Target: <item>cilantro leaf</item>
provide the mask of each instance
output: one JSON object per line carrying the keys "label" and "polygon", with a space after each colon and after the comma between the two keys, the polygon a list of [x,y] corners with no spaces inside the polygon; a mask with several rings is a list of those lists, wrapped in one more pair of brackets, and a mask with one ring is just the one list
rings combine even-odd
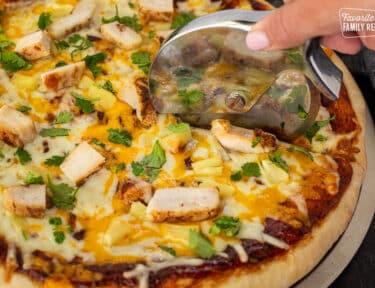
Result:
{"label": "cilantro leaf", "polygon": [[159,248],[164,251],[175,257],[177,256],[177,255],[176,251],[172,248],[167,246],[161,245],[159,245]]}
{"label": "cilantro leaf", "polygon": [[65,159],[67,155],[61,156],[56,155],[52,156],[52,157],[45,160],[44,163],[45,164],[49,166],[60,166]]}
{"label": "cilantro leaf", "polygon": [[33,184],[44,184],[44,181],[42,176],[35,176],[32,172],[28,172],[28,173],[25,180],[24,179],[24,184],[28,185]]}
{"label": "cilantro leaf", "polygon": [[59,217],[53,217],[49,219],[49,224],[55,226],[62,225],[62,219]]}
{"label": "cilantro leaf", "polygon": [[251,147],[254,148],[261,142],[261,137],[257,136],[255,140],[253,142],[252,140]]}
{"label": "cilantro leaf", "polygon": [[234,181],[240,181],[242,177],[242,171],[240,170],[233,172],[230,177],[231,180]]}
{"label": "cilantro leaf", "polygon": [[189,106],[197,103],[200,102],[203,96],[203,92],[199,90],[193,89],[194,90],[189,90],[183,89],[185,90],[181,90],[178,92],[178,96],[183,98],[182,100],[182,104],[186,106]]}
{"label": "cilantro leaf", "polygon": [[318,141],[322,142],[327,140],[327,137],[324,136],[320,134],[316,136],[315,139],[317,141]]}
{"label": "cilantro leaf", "polygon": [[110,92],[115,95],[116,93],[116,91],[115,91],[111,82],[112,81],[106,80],[104,84],[100,86],[102,88]]}
{"label": "cilantro leaf", "polygon": [[150,65],[151,65],[151,55],[149,52],[145,51],[139,51],[132,53],[131,56],[132,63],[134,64],[146,74],[148,74]]}
{"label": "cilantro leaf", "polygon": [[78,189],[75,187],[71,187],[68,185],[64,183],[58,184],[53,184],[51,181],[50,177],[48,175],[48,188],[51,190],[52,194],[52,203],[58,208],[65,210],[72,210],[74,207],[74,203],[76,198],[75,196]]}
{"label": "cilantro leaf", "polygon": [[133,17],[128,16],[124,16],[119,18],[118,21],[119,23],[123,24],[123,25],[131,28],[137,32],[138,32],[142,30],[142,26],[138,21],[138,19],[136,15],[131,16]]}
{"label": "cilantro leaf", "polygon": [[181,14],[176,16],[173,20],[171,24],[171,29],[177,29],[185,25],[197,17],[194,14],[190,13],[181,13]]}
{"label": "cilantro leaf", "polygon": [[7,48],[11,46],[14,46],[15,44],[14,42],[7,40],[1,40],[0,43],[0,51],[5,50],[3,49]]}
{"label": "cilantro leaf", "polygon": [[303,56],[301,51],[300,48],[293,48],[288,50],[287,51],[287,55],[291,63],[292,63],[298,66],[303,66],[304,64]]}
{"label": "cilantro leaf", "polygon": [[240,230],[241,223],[239,219],[229,216],[223,216],[218,219],[214,221],[214,225],[210,228],[209,233],[215,235],[219,235],[217,234],[223,233],[228,237],[232,237],[236,235],[237,235]]}
{"label": "cilantro leaf", "polygon": [[94,77],[96,77],[100,74],[102,70],[101,67],[97,66],[97,63],[102,62],[104,62],[108,55],[102,52],[100,52],[92,55],[87,55],[84,59],[86,66],[92,73]]}
{"label": "cilantro leaf", "polygon": [[243,164],[241,168],[242,168],[242,174],[249,177],[253,176],[256,177],[260,177],[261,175],[260,167],[258,163],[254,162],[248,162],[244,164]]}
{"label": "cilantro leaf", "polygon": [[155,33],[156,34],[154,30],[150,30],[148,34],[148,38],[151,39],[153,39],[155,37]]}
{"label": "cilantro leaf", "polygon": [[23,106],[20,106],[16,109],[19,111],[25,113],[31,110],[32,108],[31,107],[22,105]]}
{"label": "cilantro leaf", "polygon": [[47,13],[43,12],[44,13],[41,13],[38,19],[38,26],[40,30],[45,30],[52,22],[51,17],[51,13]]}
{"label": "cilantro leaf", "polygon": [[298,117],[301,119],[306,119],[308,115],[308,114],[301,105],[298,105]]}
{"label": "cilantro leaf", "polygon": [[304,100],[307,93],[307,89],[306,85],[296,85],[298,86],[294,86],[288,96],[284,102],[284,104],[287,110],[291,113],[298,113],[298,106],[302,106],[305,100]]}
{"label": "cilantro leaf", "polygon": [[157,140],[154,145],[151,153],[143,158],[140,162],[133,162],[131,163],[132,171],[134,175],[139,176],[147,175],[151,181],[157,180],[156,179],[161,170],[160,168],[166,163],[166,159],[165,152],[162,148],[158,140]]}
{"label": "cilantro leaf", "polygon": [[73,114],[69,112],[65,111],[63,111],[58,114],[56,118],[53,122],[53,124],[62,124],[70,122],[73,118]]}
{"label": "cilantro leaf", "polygon": [[57,41],[54,43],[56,48],[59,50],[61,50],[69,48],[70,46],[68,42],[64,40],[59,40],[61,41]]}
{"label": "cilantro leaf", "polygon": [[55,68],[62,67],[62,66],[66,66],[67,64],[68,63],[64,61],[60,61],[55,64]]}
{"label": "cilantro leaf", "polygon": [[288,168],[286,161],[282,159],[280,151],[276,151],[273,155],[269,155],[269,160],[278,167],[282,169],[286,172],[290,171],[289,170],[289,166]]}
{"label": "cilantro leaf", "polygon": [[64,232],[60,231],[53,231],[53,233],[54,239],[56,243],[61,244],[63,243],[65,239],[65,235]]}
{"label": "cilantro leaf", "polygon": [[110,170],[115,174],[120,171],[124,170],[126,168],[125,163],[121,163],[115,166],[110,167]]}
{"label": "cilantro leaf", "polygon": [[326,126],[332,121],[335,119],[335,116],[333,116],[325,120],[321,121],[317,121],[306,131],[305,135],[306,137],[310,142],[311,143],[313,138],[318,131],[322,128]]}
{"label": "cilantro leaf", "polygon": [[105,148],[105,144],[101,142],[96,138],[93,138],[92,141],[94,144],[102,148]]}
{"label": "cilantro leaf", "polygon": [[134,3],[130,2],[128,2],[128,4],[129,8],[134,9],[135,7]]}
{"label": "cilantro leaf", "polygon": [[31,156],[29,152],[21,148],[18,148],[15,153],[16,156],[18,157],[21,164],[24,165],[31,161],[32,160]]}
{"label": "cilantro leaf", "polygon": [[176,124],[170,124],[167,128],[171,131],[175,133],[182,133],[186,132],[190,130],[190,125],[187,123],[180,123]]}
{"label": "cilantro leaf", "polygon": [[10,72],[15,72],[19,70],[28,70],[32,68],[32,64],[31,64],[19,55],[16,53],[12,51],[2,51],[0,54],[0,61],[4,69]]}
{"label": "cilantro leaf", "polygon": [[121,144],[127,147],[130,147],[132,143],[132,137],[126,130],[114,129],[108,129],[107,132],[109,133],[108,138],[108,140],[112,142],[112,143]]}
{"label": "cilantro leaf", "polygon": [[73,59],[75,54],[80,51],[82,51],[92,47],[93,44],[92,43],[89,39],[78,34],[74,34],[68,38],[68,43],[69,41],[70,46],[74,48],[71,53],[71,58]]}
{"label": "cilantro leaf", "polygon": [[41,130],[39,134],[43,137],[54,137],[69,136],[69,129],[61,128],[45,128]]}
{"label": "cilantro leaf", "polygon": [[311,160],[313,160],[313,156],[306,148],[298,146],[291,146],[287,148],[287,151],[290,152],[298,152],[303,154]]}
{"label": "cilantro leaf", "polygon": [[209,259],[213,257],[214,256],[216,252],[212,245],[209,241],[202,233],[197,230],[193,229],[190,229],[189,234],[189,248],[201,257],[205,259]]}
{"label": "cilantro leaf", "polygon": [[201,78],[204,71],[201,69],[194,71],[189,68],[185,67],[178,67],[173,73],[177,79],[177,83],[180,89],[184,89],[188,87],[190,85],[197,82],[201,81]]}
{"label": "cilantro leaf", "polygon": [[88,114],[89,114],[95,111],[94,104],[90,101],[86,99],[85,99],[79,94],[75,92],[71,92],[71,94],[75,99],[75,104],[83,113]]}

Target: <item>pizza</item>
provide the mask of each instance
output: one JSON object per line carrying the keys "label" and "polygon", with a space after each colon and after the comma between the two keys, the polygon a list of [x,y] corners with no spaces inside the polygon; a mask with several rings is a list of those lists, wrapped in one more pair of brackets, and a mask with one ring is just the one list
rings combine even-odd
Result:
{"label": "pizza", "polygon": [[191,0],[183,1],[161,0],[45,0],[5,0],[1,2],[0,71],[0,287],[249,287],[272,288],[289,287],[308,273],[319,262],[345,229],[353,213],[366,167],[365,140],[365,104],[359,89],[346,68],[332,51],[324,51],[345,74],[339,100],[332,102],[323,97],[317,118],[306,134],[286,143],[268,131],[238,127],[224,119],[215,119],[208,129],[193,127],[173,114],[157,114],[150,100],[147,76],[152,59],[163,41],[176,29],[198,16],[228,8],[257,9],[272,9],[267,3],[253,0]]}

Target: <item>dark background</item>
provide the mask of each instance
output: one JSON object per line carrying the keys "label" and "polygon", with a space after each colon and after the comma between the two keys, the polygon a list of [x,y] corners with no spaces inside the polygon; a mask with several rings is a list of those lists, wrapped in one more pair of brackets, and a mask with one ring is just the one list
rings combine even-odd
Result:
{"label": "dark background", "polygon": [[[352,260],[343,272],[329,288],[375,288],[375,218],[374,218],[370,228],[361,246]],[[361,52],[356,55],[339,55],[351,72],[356,80],[365,98],[373,119],[375,118],[375,51],[370,51],[369,49],[363,48]],[[276,7],[278,7],[284,3],[280,0],[267,0]],[[313,288],[320,288],[318,287],[310,287]]]}

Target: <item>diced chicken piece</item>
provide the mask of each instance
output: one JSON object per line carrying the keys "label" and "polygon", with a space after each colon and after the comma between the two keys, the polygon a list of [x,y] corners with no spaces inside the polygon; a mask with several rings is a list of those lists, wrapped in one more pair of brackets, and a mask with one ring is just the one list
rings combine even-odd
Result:
{"label": "diced chicken piece", "polygon": [[174,5],[173,0],[140,0],[139,3],[139,9],[141,14],[145,21],[151,20],[164,21],[171,21],[173,16],[174,10]]}
{"label": "diced chicken piece", "polygon": [[133,202],[140,201],[147,203],[149,202],[152,196],[152,188],[151,184],[145,181],[139,180],[130,180],[132,181],[127,181],[121,188],[121,194],[123,201],[125,205],[131,205]]}
{"label": "diced chicken piece", "polygon": [[50,55],[51,44],[51,40],[47,33],[43,31],[38,31],[27,35],[23,37],[18,40],[16,46],[15,51],[21,55],[28,60],[36,60]]}
{"label": "diced chicken piece", "polygon": [[3,195],[3,202],[4,208],[14,215],[25,217],[43,218],[46,207],[46,189],[45,185],[31,185],[27,186],[21,185],[12,186],[5,189]]}
{"label": "diced chicken piece", "polygon": [[229,120],[218,119],[211,122],[211,132],[218,140],[223,147],[230,150],[246,153],[265,153],[270,152],[276,150],[277,146],[277,141],[275,136],[271,134],[258,129],[251,130],[231,125]]}
{"label": "diced chicken piece", "polygon": [[6,105],[5,105],[0,108],[0,139],[10,145],[19,147],[23,147],[24,145],[33,141],[37,135],[34,123],[29,117],[22,113]]}
{"label": "diced chicken piece", "polygon": [[82,184],[86,178],[98,170],[105,163],[105,158],[93,148],[86,142],[82,142],[81,144],[77,146],[69,156],[63,162],[60,167],[62,171],[70,180],[76,184]]}
{"label": "diced chicken piece", "polygon": [[60,67],[54,69],[41,74],[41,78],[43,83],[48,89],[55,90],[59,90],[65,88],[71,87],[79,83],[85,68],[85,62],[81,61],[76,63],[71,64]]}
{"label": "diced chicken piece", "polygon": [[191,221],[200,221],[211,218],[216,216],[219,210],[219,194],[217,189],[211,188],[180,187],[159,189],[157,189],[147,208],[147,216],[154,222],[168,222]]}
{"label": "diced chicken piece", "polygon": [[149,127],[157,122],[157,115],[155,110],[150,100],[148,87],[146,78],[137,78],[134,83],[126,84],[121,91],[118,96],[120,100],[125,102],[131,106],[136,112],[137,117],[141,122],[144,127]]}
{"label": "diced chicken piece", "polygon": [[137,32],[130,28],[118,22],[114,22],[102,25],[101,26],[101,32],[104,38],[105,39],[115,44],[124,49],[129,50],[139,47],[142,42],[142,38]]}
{"label": "diced chicken piece", "polygon": [[94,13],[96,6],[96,1],[92,0],[81,0],[74,9],[71,14],[54,22],[48,27],[48,31],[53,38],[57,39],[61,39],[70,34],[74,32],[79,30],[88,25]]}

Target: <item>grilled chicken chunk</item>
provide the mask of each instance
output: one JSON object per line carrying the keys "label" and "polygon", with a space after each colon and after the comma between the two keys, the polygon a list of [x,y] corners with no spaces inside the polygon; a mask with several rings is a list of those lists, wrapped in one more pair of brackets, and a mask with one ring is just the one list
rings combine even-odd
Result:
{"label": "grilled chicken chunk", "polygon": [[174,10],[173,0],[140,0],[139,2],[139,6],[140,12],[145,21],[151,20],[164,21],[171,21],[173,16]]}
{"label": "grilled chicken chunk", "polygon": [[21,55],[28,60],[36,60],[50,55],[51,44],[51,40],[47,33],[43,31],[38,31],[27,35],[23,37],[18,40],[16,46],[15,51]]}
{"label": "grilled chicken chunk", "polygon": [[81,61],[76,63],[71,64],[60,67],[54,69],[41,74],[41,78],[44,85],[49,89],[54,90],[58,90],[76,85],[79,83],[85,68],[85,62]]}
{"label": "grilled chicken chunk", "polygon": [[5,189],[3,195],[3,202],[4,208],[14,215],[25,217],[43,218],[46,207],[46,189],[45,185],[31,185],[27,186],[21,185],[12,186]]}
{"label": "grilled chicken chunk", "polygon": [[81,144],[77,146],[69,156],[63,162],[60,167],[62,171],[70,180],[76,184],[82,184],[86,178],[98,170],[105,163],[105,158],[93,148],[86,142],[82,142]]}
{"label": "grilled chicken chunk", "polygon": [[[6,10],[16,9],[17,8],[28,5],[33,4],[31,3],[36,2],[36,0],[4,0],[3,2],[5,6]],[[0,8],[2,3],[0,1]]]}
{"label": "grilled chicken chunk", "polygon": [[48,27],[48,31],[53,38],[57,39],[61,39],[70,34],[74,32],[79,30],[88,25],[94,13],[96,6],[96,1],[92,0],[81,0],[77,5],[70,15],[62,18],[53,23]]}
{"label": "grilled chicken chunk", "polygon": [[152,188],[151,184],[145,181],[141,180],[131,180],[127,182],[122,185],[121,190],[122,195],[121,196],[125,205],[131,205],[131,203],[138,201],[143,201],[141,202],[147,203],[149,202],[152,196]]}
{"label": "grilled chicken chunk", "polygon": [[124,49],[129,50],[137,48],[142,42],[142,38],[137,32],[130,28],[125,26],[118,22],[114,22],[102,25],[101,26],[101,31],[103,38],[111,42]]}
{"label": "grilled chicken chunk", "polygon": [[275,136],[269,133],[263,131],[259,129],[254,129],[254,130],[242,128],[231,125],[229,120],[218,119],[211,122],[211,132],[217,139],[224,148],[235,151],[246,153],[265,153],[270,152],[276,150],[277,146],[277,142]]}
{"label": "grilled chicken chunk", "polygon": [[33,121],[29,117],[22,113],[6,105],[5,105],[0,108],[0,140],[4,141],[10,145],[18,147],[22,147],[26,144],[32,142],[35,138],[37,134]]}
{"label": "grilled chicken chunk", "polygon": [[219,209],[219,194],[217,190],[212,188],[179,187],[159,189],[157,189],[147,208],[147,216],[154,222],[168,222],[191,221],[200,221],[217,216]]}

